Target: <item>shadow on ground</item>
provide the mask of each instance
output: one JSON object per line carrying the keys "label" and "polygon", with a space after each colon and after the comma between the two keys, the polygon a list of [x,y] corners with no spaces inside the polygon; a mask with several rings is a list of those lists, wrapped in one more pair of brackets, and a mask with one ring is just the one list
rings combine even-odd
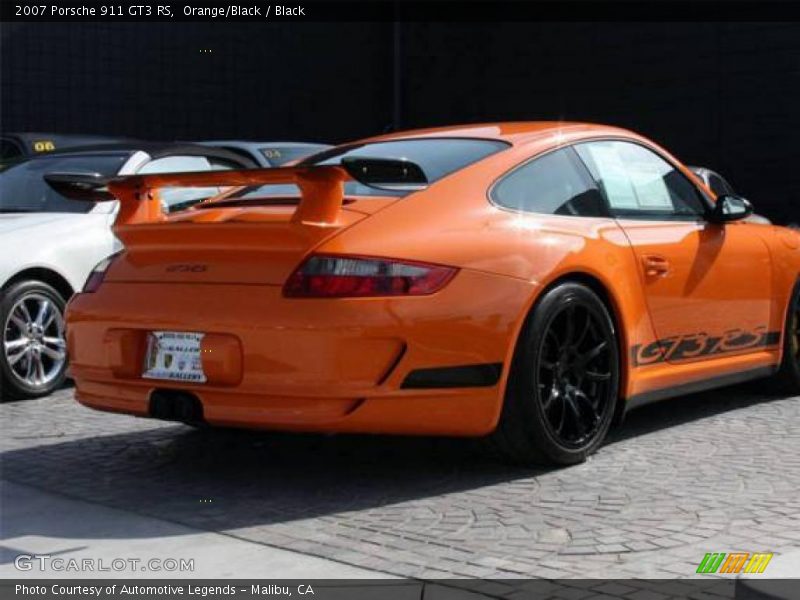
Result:
{"label": "shadow on ground", "polygon": [[[486,487],[519,479],[532,480],[554,470],[508,466],[489,455],[481,440],[363,436],[332,436],[262,433],[225,430],[196,430],[180,425],[135,432],[82,439],[6,452],[2,457],[2,478],[61,494],[153,516],[207,530],[225,530],[331,516]],[[756,384],[694,395],[634,410],[599,453],[614,453],[614,444],[769,400]],[[81,524],[48,520],[49,531],[16,531],[13,523],[3,523],[4,537],[35,534],[73,538],[87,534]]]}

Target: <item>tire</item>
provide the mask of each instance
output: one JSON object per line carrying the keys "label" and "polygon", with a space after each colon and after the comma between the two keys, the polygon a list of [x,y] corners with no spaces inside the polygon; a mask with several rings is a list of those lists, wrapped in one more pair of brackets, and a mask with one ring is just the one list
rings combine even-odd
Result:
{"label": "tire", "polygon": [[800,283],[798,283],[793,292],[788,309],[783,338],[783,358],[780,368],[773,381],[773,386],[777,393],[795,395],[800,393]]}
{"label": "tire", "polygon": [[603,443],[612,421],[619,393],[620,368],[619,347],[615,325],[605,305],[591,289],[577,283],[564,283],[546,292],[528,317],[519,338],[512,365],[499,424],[491,439],[495,447],[505,459],[518,464],[570,465],[582,462]]}
{"label": "tire", "polygon": [[[66,347],[64,336],[64,313],[66,302],[59,292],[49,285],[38,281],[24,281],[11,285],[0,298],[0,377],[2,385],[0,397],[4,400],[35,398],[49,394],[62,385],[65,379],[67,366]],[[47,307],[43,313],[38,314],[43,305]]]}

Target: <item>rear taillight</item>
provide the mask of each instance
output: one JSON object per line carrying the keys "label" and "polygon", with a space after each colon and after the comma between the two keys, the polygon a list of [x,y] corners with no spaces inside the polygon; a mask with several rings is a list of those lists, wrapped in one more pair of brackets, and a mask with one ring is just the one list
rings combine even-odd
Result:
{"label": "rear taillight", "polygon": [[293,273],[284,286],[284,295],[288,297],[328,298],[335,297],[363,297],[415,295],[426,295],[434,293],[444,287],[456,273],[458,269],[424,263],[392,260],[382,258],[315,255],[308,259]]}
{"label": "rear taillight", "polygon": [[114,254],[106,258],[96,265],[89,275],[82,289],[82,293],[93,293],[100,287],[105,277],[107,270],[118,254]]}

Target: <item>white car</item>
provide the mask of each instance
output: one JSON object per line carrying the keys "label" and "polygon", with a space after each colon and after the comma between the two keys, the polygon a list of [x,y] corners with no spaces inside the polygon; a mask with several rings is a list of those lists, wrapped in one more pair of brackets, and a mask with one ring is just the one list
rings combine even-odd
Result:
{"label": "white car", "polygon": [[[257,165],[248,159],[223,150],[195,145],[138,144],[134,146],[101,146],[45,154],[17,164],[0,173],[0,325],[2,329],[2,348],[0,352],[0,399],[36,397],[50,393],[64,382],[67,364],[63,313],[67,300],[83,286],[94,267],[122,247],[110,229],[116,214],[116,203],[71,200],[60,194],[43,179],[45,175],[104,177],[145,173],[252,168]],[[216,188],[202,189],[168,189],[162,197],[166,210],[180,209],[220,191]]]}

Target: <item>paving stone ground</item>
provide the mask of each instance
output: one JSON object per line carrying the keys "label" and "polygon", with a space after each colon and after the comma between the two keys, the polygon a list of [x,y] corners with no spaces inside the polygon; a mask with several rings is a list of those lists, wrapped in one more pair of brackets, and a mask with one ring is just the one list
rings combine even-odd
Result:
{"label": "paving stone ground", "polygon": [[633,411],[604,447],[584,464],[568,468],[534,470],[505,466],[488,457],[482,445],[470,440],[272,434],[193,429],[186,426],[93,411],[76,404],[69,387],[41,400],[0,404],[1,477],[11,481],[208,530],[402,576],[422,578],[456,577],[483,578],[690,578],[706,552],[763,551],[786,553],[800,549],[800,398],[770,397],[756,384],[681,398]]}

